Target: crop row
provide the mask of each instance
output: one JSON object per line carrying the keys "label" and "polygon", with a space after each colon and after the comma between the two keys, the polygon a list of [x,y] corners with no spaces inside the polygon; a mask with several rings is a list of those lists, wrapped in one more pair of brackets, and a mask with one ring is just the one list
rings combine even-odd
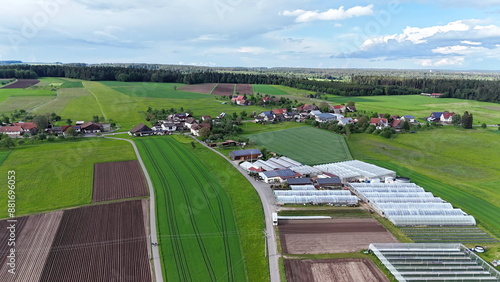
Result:
{"label": "crop row", "polygon": [[166,280],[179,281],[242,281],[246,280],[242,255],[233,214],[227,196],[220,185],[194,155],[171,138],[162,137],[137,140],[140,150],[144,153],[146,165],[152,178],[156,196],[160,244],[164,273]]}

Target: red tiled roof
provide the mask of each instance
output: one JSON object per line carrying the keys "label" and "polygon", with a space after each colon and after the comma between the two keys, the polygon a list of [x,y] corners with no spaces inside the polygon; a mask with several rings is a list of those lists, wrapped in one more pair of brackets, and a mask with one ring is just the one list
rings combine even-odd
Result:
{"label": "red tiled roof", "polygon": [[448,119],[456,113],[449,113],[445,112],[442,114],[442,118],[444,119]]}
{"label": "red tiled roof", "polygon": [[333,108],[336,109],[342,109],[346,106],[342,105],[334,105]]}
{"label": "red tiled roof", "polygon": [[401,122],[401,120],[396,119],[394,120],[393,121],[391,126],[394,127],[398,126]]}
{"label": "red tiled roof", "polygon": [[24,123],[14,123],[14,126],[19,126],[23,129],[26,130],[37,129],[37,125],[35,123],[31,122],[28,122]]}
{"label": "red tiled roof", "polygon": [[371,118],[370,120],[370,124],[377,124],[381,122],[387,124],[388,122],[389,121],[385,118]]}
{"label": "red tiled roof", "polygon": [[287,112],[287,109],[283,108],[281,109],[274,109],[271,111],[275,114],[282,114]]}
{"label": "red tiled roof", "polygon": [[20,132],[22,130],[21,126],[4,126],[0,128],[0,132],[4,133],[11,132]]}

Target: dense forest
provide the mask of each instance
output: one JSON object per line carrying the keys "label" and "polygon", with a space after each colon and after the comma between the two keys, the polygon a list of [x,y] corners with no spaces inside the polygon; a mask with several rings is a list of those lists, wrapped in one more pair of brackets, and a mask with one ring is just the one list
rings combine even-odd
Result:
{"label": "dense forest", "polygon": [[424,92],[439,92],[444,93],[443,97],[448,97],[493,102],[500,102],[500,81],[496,79],[432,78],[413,78],[378,75],[351,75],[349,81],[332,79],[328,80],[319,80],[290,75],[290,73],[269,73],[263,72],[225,71],[207,68],[146,68],[139,66],[88,66],[75,64],[73,65],[20,65],[0,66],[0,78],[12,78],[63,77],[94,81],[154,82],[172,82],[189,84],[208,83],[233,83],[282,85],[300,89],[313,91],[317,93],[345,96],[407,95],[412,95]]}

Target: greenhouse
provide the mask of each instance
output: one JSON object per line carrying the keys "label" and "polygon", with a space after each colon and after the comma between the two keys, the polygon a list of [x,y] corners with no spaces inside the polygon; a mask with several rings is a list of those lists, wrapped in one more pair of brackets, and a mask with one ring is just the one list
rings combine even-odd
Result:
{"label": "greenhouse", "polygon": [[348,161],[320,165],[314,166],[326,173],[331,173],[337,175],[342,181],[344,183],[352,181],[378,179],[376,180],[384,179],[387,177],[396,177],[396,172],[371,164],[356,160]]}
{"label": "greenhouse", "polygon": [[500,272],[479,257],[462,244],[452,243],[394,243],[390,244],[386,243],[375,243],[369,245],[369,249],[373,252],[398,281],[500,281]]}
{"label": "greenhouse", "polygon": [[315,190],[317,189],[313,186],[315,185],[290,185],[291,190]]}
{"label": "greenhouse", "polygon": [[426,192],[420,187],[411,183],[349,183],[350,188],[359,198],[367,203],[377,212],[388,219],[397,226],[418,225],[448,225],[461,226],[476,225],[475,219],[460,209],[454,209],[451,204],[447,203],[440,198],[436,197],[430,192]]}
{"label": "greenhouse", "polygon": [[290,169],[302,175],[317,175],[322,173],[321,170],[318,169],[310,166],[304,165],[300,166],[296,166],[290,167]]}
{"label": "greenhouse", "polygon": [[281,204],[310,204],[308,203],[317,204],[323,204],[346,205],[356,205],[358,202],[358,197],[351,195],[349,196],[276,196],[276,201]]}
{"label": "greenhouse", "polygon": [[275,190],[274,193],[275,196],[322,196],[339,195],[337,196],[346,195],[351,195],[351,192],[347,190],[295,190]]}

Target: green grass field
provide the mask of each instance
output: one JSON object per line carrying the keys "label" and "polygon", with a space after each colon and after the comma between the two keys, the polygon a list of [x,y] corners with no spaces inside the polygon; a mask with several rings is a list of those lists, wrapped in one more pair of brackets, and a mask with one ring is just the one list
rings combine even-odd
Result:
{"label": "green grass field", "polygon": [[50,113],[54,112],[59,114],[65,119],[69,118],[74,121],[81,120],[90,120],[95,115],[102,116],[102,113],[98,105],[94,96],[90,92],[83,88],[70,88],[68,89],[59,89],[57,98],[35,109],[32,113],[39,114]]}
{"label": "green grass field", "polygon": [[427,131],[423,131],[416,134],[403,134],[394,139],[386,139],[378,136],[363,134],[354,134],[348,143],[353,155],[356,159],[364,160],[390,168],[392,167],[402,175],[410,177],[416,183],[474,216],[479,223],[496,236],[500,238],[500,223],[496,215],[500,213],[500,197],[498,193],[498,187],[500,183],[500,160],[497,152],[500,147],[500,139],[495,132],[480,130],[464,130],[449,127]]}
{"label": "green grass field", "polygon": [[[212,151],[205,148],[198,144],[194,149],[190,143],[193,139],[185,136],[177,135],[173,137],[180,142],[198,158],[209,170],[215,178],[219,181],[229,197],[238,228],[240,241],[242,248],[246,266],[249,281],[268,281],[269,277],[268,264],[267,258],[262,255],[265,246],[261,234],[263,234],[257,231],[265,228],[263,211],[259,197],[254,188],[246,179],[243,175],[224,159]],[[244,232],[245,229],[250,232]]]}
{"label": "green grass field", "polygon": [[27,110],[47,102],[54,98],[53,97],[47,96],[27,96],[23,97],[9,97],[0,103],[0,114],[11,114],[14,110],[18,110],[22,109]]}
{"label": "green grass field", "polygon": [[60,88],[82,88],[83,86],[81,81],[79,80],[72,79],[66,78],[44,77],[40,78],[39,77],[40,83],[36,85],[38,86],[48,86]]}
{"label": "green grass field", "polygon": [[461,115],[466,111],[474,115],[474,124],[500,124],[500,105],[493,103],[489,103],[470,100],[465,100],[449,98],[433,98],[417,95],[391,96],[343,97],[330,95],[329,101],[333,102],[336,104],[345,103],[349,101],[354,101],[358,110],[370,111],[380,113],[388,113],[392,115],[412,115],[418,118],[428,117],[431,112],[441,112],[445,111],[454,112]]}
{"label": "green grass field", "polygon": [[263,124],[251,122],[245,122],[240,126],[243,130],[242,134],[247,135],[267,132],[280,130],[292,128],[305,126],[305,123],[291,122],[283,122],[272,124]]}
{"label": "green grass field", "polygon": [[152,83],[130,82],[126,82],[109,81],[100,83],[129,96],[138,97],[161,98],[188,99],[206,98],[207,94],[194,93],[185,91],[178,90],[174,90],[174,87],[178,89],[186,84],[174,83]]}
{"label": "green grass field", "polygon": [[[159,242],[163,265],[163,273],[166,281],[214,281],[219,280],[244,281],[248,279],[245,269],[245,262],[242,254],[238,231],[229,198],[219,182],[213,177],[211,173],[196,157],[177,141],[170,137],[157,137],[138,139],[134,140],[138,146],[155,188],[159,236]],[[251,229],[243,232],[251,232]]]}
{"label": "green grass field", "polygon": [[253,84],[252,87],[253,87],[253,91],[256,95],[256,93],[264,94],[268,94],[272,96],[283,95],[289,95],[289,93],[284,91],[278,87],[277,87],[273,85],[269,85]]}
{"label": "green grass field", "polygon": [[2,150],[4,151],[0,151],[0,166],[4,163],[12,151],[13,150]]}
{"label": "green grass field", "polygon": [[282,130],[251,135],[246,136],[258,144],[265,147],[269,150],[288,157],[307,165],[311,165],[349,160],[353,160],[343,136],[330,132],[303,125],[302,127],[293,128]]}
{"label": "green grass field", "polygon": [[[89,204],[92,198],[93,174],[93,163],[129,160],[134,160],[136,157],[131,145],[123,141],[94,139],[80,139],[75,141],[55,142],[46,142],[33,145],[25,145],[15,148],[0,167],[1,175],[7,175],[7,171],[16,170],[16,215],[18,216]],[[7,218],[7,209],[0,209],[0,218]],[[0,194],[6,195],[6,185],[0,187]]]}

